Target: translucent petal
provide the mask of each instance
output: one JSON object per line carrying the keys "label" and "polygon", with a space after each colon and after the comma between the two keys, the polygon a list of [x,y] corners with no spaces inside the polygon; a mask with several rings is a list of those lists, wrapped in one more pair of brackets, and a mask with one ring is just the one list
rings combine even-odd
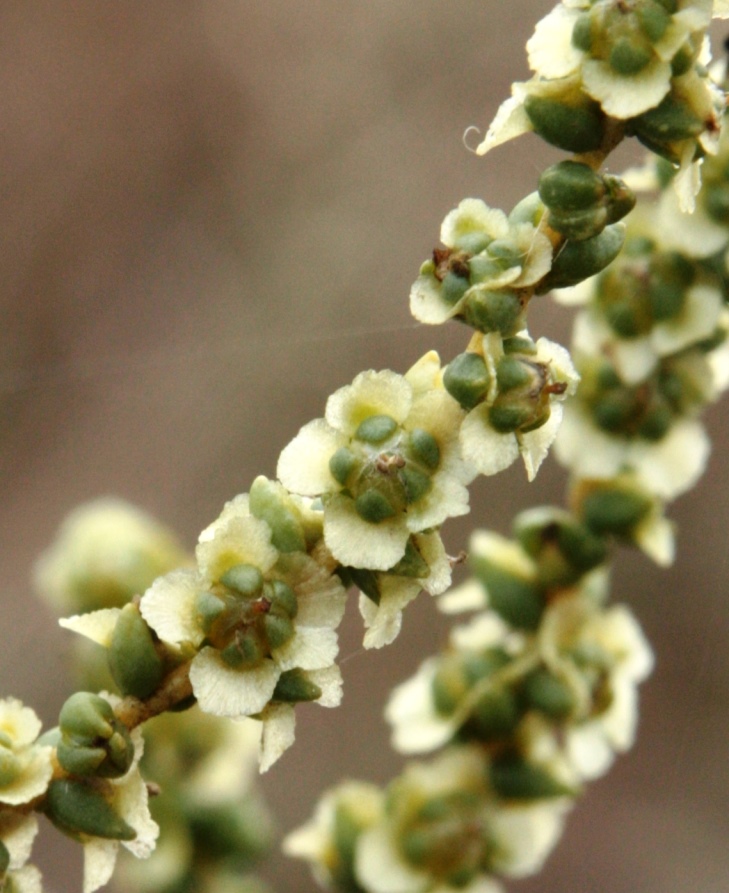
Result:
{"label": "translucent petal", "polygon": [[261,737],[260,766],[260,773],[265,773],[294,742],[295,738],[295,712],[293,706],[288,704],[276,703],[268,706],[262,718],[263,726]]}
{"label": "translucent petal", "polygon": [[223,662],[218,652],[210,647],[206,647],[194,657],[190,670],[190,679],[200,707],[205,712],[220,716],[236,717],[253,715],[259,713],[271,699],[280,674],[280,669],[272,660],[266,659],[254,668],[243,670],[233,669]]}
{"label": "translucent petal", "polygon": [[[390,370],[375,371],[369,370],[356,376],[352,384],[339,389],[328,398],[325,415],[326,421],[335,429],[349,436],[353,435],[362,421],[372,415],[382,414],[391,416],[396,422],[401,423],[407,416],[412,402],[412,388],[404,377]],[[315,495],[311,493],[303,495]]]}
{"label": "translucent petal", "polygon": [[364,888],[372,893],[421,893],[428,888],[430,879],[427,875],[412,870],[402,858],[395,845],[391,832],[385,826],[377,826],[363,833],[358,841],[355,853],[355,873],[358,881]]}
{"label": "translucent petal", "polygon": [[286,671],[297,667],[306,670],[313,670],[325,668],[334,663],[339,650],[337,633],[332,629],[324,627],[305,627],[297,624],[294,636],[281,647],[274,650],[273,655],[281,670]]}
{"label": "translucent petal", "polygon": [[336,431],[323,419],[316,419],[303,427],[298,434],[281,452],[277,467],[277,476],[283,485],[292,492],[305,496],[316,496],[339,489],[339,485],[333,477],[329,469],[329,460],[338,448],[346,444],[347,440],[340,432]]}
{"label": "translucent petal", "polygon": [[483,475],[493,475],[508,468],[519,456],[519,446],[514,433],[502,434],[494,430],[488,422],[488,406],[482,404],[470,412],[466,417],[461,428],[461,445],[464,458]]}
{"label": "translucent petal", "polygon": [[343,565],[374,570],[386,570],[394,566],[404,554],[409,532],[403,517],[399,515],[376,524],[369,523],[361,518],[355,510],[353,500],[345,496],[336,496],[327,505],[325,514],[324,531],[325,542],[334,557]]}
{"label": "translucent petal", "polygon": [[110,645],[112,634],[121,611],[121,608],[106,608],[91,612],[66,618],[59,619],[59,625],[63,628],[77,633],[105,647]]}
{"label": "translucent petal", "polygon": [[488,130],[484,139],[476,148],[476,154],[483,156],[492,149],[525,133],[533,130],[533,125],[524,108],[524,98],[527,93],[526,89],[517,91],[518,84],[514,84],[512,88],[513,95],[501,104]]}
{"label": "translucent petal", "polygon": [[200,590],[200,580],[197,574],[191,571],[180,570],[172,572],[156,580],[142,598],[140,604],[140,611],[144,619],[163,641],[173,644],[188,642],[196,646],[202,642],[204,635],[199,625],[195,605],[195,601]]}
{"label": "translucent petal", "polygon": [[623,76],[614,71],[606,62],[587,58],[582,65],[582,74],[585,91],[600,103],[603,109],[608,115],[620,119],[632,118],[657,106],[668,92],[670,88],[671,68],[670,63],[654,60],[638,73],[630,76]]}
{"label": "translucent petal", "polygon": [[571,40],[574,24],[579,14],[560,5],[537,23],[534,33],[526,43],[529,67],[543,78],[555,79],[568,76],[578,69],[585,55],[573,45]]}

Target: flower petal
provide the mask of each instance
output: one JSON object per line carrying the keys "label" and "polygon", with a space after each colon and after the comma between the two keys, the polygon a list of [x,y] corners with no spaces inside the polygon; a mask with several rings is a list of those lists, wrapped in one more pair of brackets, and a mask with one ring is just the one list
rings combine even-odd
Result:
{"label": "flower petal", "polygon": [[233,717],[248,716],[259,713],[271,699],[281,671],[273,660],[267,659],[251,669],[237,670],[230,667],[224,662],[217,651],[210,647],[206,647],[194,657],[190,670],[190,678],[194,693],[202,710],[213,715]]}

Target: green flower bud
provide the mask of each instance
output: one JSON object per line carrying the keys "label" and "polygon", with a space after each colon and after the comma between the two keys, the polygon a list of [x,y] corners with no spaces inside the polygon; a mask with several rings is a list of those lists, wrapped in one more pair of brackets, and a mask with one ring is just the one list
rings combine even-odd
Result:
{"label": "green flower bud", "polygon": [[264,584],[264,597],[270,601],[273,607],[283,611],[291,619],[295,618],[298,612],[298,602],[293,589],[287,584],[282,581],[277,580]]}
{"label": "green flower bud", "polygon": [[122,610],[113,631],[108,651],[108,664],[112,676],[123,695],[132,695],[143,700],[149,697],[159,686],[165,674],[164,662],[157,651],[151,630],[142,617],[136,604],[128,604]]}
{"label": "green flower bud", "polygon": [[571,39],[572,45],[585,53],[589,53],[592,47],[593,40],[592,33],[592,17],[589,12],[579,15],[574,24]]}
{"label": "green flower bud", "polygon": [[541,382],[542,376],[539,375],[534,363],[519,357],[506,355],[499,360],[497,367],[497,381],[499,392],[503,393],[527,386],[531,387],[535,380],[535,374]]}
{"label": "green flower bud", "polygon": [[636,525],[647,515],[652,506],[652,500],[642,493],[613,485],[608,482],[604,485],[595,487],[581,496],[579,507],[580,513],[588,527],[598,534],[611,534],[628,536]]}
{"label": "green flower bud", "polygon": [[537,349],[536,344],[528,337],[518,336],[508,338],[503,340],[503,347],[505,354],[509,355],[516,354],[537,355]]}
{"label": "green flower bud", "polygon": [[299,668],[282,673],[276,685],[272,699],[289,703],[312,701],[317,700],[322,694],[321,688],[309,679]]}
{"label": "green flower bud", "polygon": [[332,475],[341,486],[346,487],[351,474],[359,464],[355,455],[347,447],[339,447],[329,460],[329,468]]}
{"label": "green flower bud", "polygon": [[560,288],[574,285],[598,273],[614,260],[620,251],[624,240],[624,224],[617,223],[606,227],[600,234],[581,241],[567,241],[561,251],[556,255],[550,271],[539,286],[539,293],[545,293],[554,288]]}
{"label": "green flower bud", "polygon": [[[509,398],[499,397],[489,409],[489,424],[497,431],[501,433],[511,433],[523,429],[534,421],[534,414],[533,407],[527,404],[523,405],[510,402]],[[543,422],[548,418],[548,413]]]}
{"label": "green flower bud", "polygon": [[98,695],[88,692],[77,692],[68,698],[62,707],[59,716],[59,727],[62,735],[70,736],[78,740],[91,742],[99,738],[107,739],[114,733],[115,715],[112,707],[107,700]]}
{"label": "green flower bud", "polygon": [[467,352],[459,355],[446,367],[443,378],[444,387],[464,409],[470,410],[480,403],[488,393],[490,378],[489,372],[483,357],[475,353]]}
{"label": "green flower bud", "polygon": [[552,211],[562,212],[566,211],[583,210],[594,207],[601,201],[606,191],[603,178],[584,163],[566,160],[548,167],[541,175],[538,187],[540,197],[546,206]]}
{"label": "green flower bud", "polygon": [[451,307],[455,306],[461,299],[471,285],[469,279],[463,277],[449,270],[445,275],[441,283],[440,295],[443,301]]}
{"label": "green flower bud", "polygon": [[120,777],[128,771],[134,759],[134,747],[128,730],[115,716],[111,705],[102,697],[86,692],[77,692],[64,703],[59,716],[59,726],[61,738],[57,746],[57,758],[62,767],[68,772],[74,775],[108,778]]}
{"label": "green flower bud", "polygon": [[[514,521],[514,534],[524,549],[539,565],[539,579],[545,585],[568,585],[603,562],[606,556],[606,545],[603,539],[594,535],[588,528],[569,513],[555,508],[537,508],[520,513]],[[563,568],[555,567],[554,559],[549,560],[550,553],[558,552]],[[545,573],[545,563],[550,571]]]}
{"label": "green flower bud", "polygon": [[410,432],[409,439],[409,445],[411,453],[414,459],[427,467],[429,470],[434,471],[440,465],[440,449],[436,439],[428,432],[420,428],[415,428]]}
{"label": "green flower bud", "polygon": [[215,622],[223,613],[226,609],[225,602],[210,592],[203,592],[197,595],[195,603],[195,608],[198,621],[201,627],[205,633],[209,633],[212,626]]}
{"label": "green flower bud", "polygon": [[243,563],[230,568],[221,576],[220,581],[223,585],[239,593],[244,596],[251,597],[255,596],[260,590],[263,584],[263,576],[260,570],[253,565]]}
{"label": "green flower bud", "polygon": [[387,415],[381,414],[379,415],[372,415],[361,422],[354,435],[355,438],[366,443],[377,445],[382,443],[390,438],[398,428],[397,422],[391,417]]}
{"label": "green flower bud", "polygon": [[361,493],[355,500],[355,509],[362,519],[370,523],[376,524],[396,515],[396,510],[388,499],[375,488],[370,488]]}
{"label": "green flower bud", "polygon": [[515,627],[534,630],[538,626],[545,606],[542,592],[535,582],[521,578],[512,572],[481,556],[474,556],[471,561],[473,573],[483,584],[487,591],[489,606],[494,610],[508,623]]}
{"label": "green flower bud", "polygon": [[404,556],[387,572],[390,574],[415,578],[426,578],[430,572],[429,566],[413,542],[412,537],[407,542]]}
{"label": "green flower bud", "polygon": [[652,43],[659,41],[663,36],[670,23],[671,15],[664,5],[659,2],[652,2],[649,0],[637,6],[635,10],[636,15],[642,30]]}
{"label": "green flower bud", "polygon": [[63,779],[51,781],[45,799],[45,811],[51,821],[63,832],[76,839],[81,834],[110,839],[127,841],[135,839],[136,831],[116,813],[103,794],[103,788],[79,780]]}
{"label": "green flower bud", "polygon": [[643,142],[647,141],[653,144],[663,144],[680,141],[697,137],[704,131],[705,122],[698,116],[694,112],[687,102],[669,93],[658,106],[633,119],[630,126],[639,140]]}
{"label": "green flower bud", "polygon": [[526,97],[524,109],[532,124],[536,133],[550,144],[562,150],[577,153],[583,153],[598,150],[603,143],[605,132],[605,118],[598,103],[590,100],[568,102],[532,94]]}
{"label": "green flower bud", "polygon": [[412,504],[416,502],[428,493],[432,487],[432,482],[430,477],[426,474],[411,466],[406,466],[398,472],[398,476],[404,487],[406,500],[408,504]]}
{"label": "green flower bud", "polygon": [[576,794],[574,790],[555,778],[546,769],[527,762],[517,754],[508,754],[497,759],[491,764],[489,772],[491,784],[499,796],[509,799],[528,800],[549,798]]}
{"label": "green flower bud", "polygon": [[543,713],[552,719],[561,720],[569,716],[576,706],[576,698],[571,688],[564,682],[545,669],[537,669],[524,679],[522,690],[528,709],[534,709]]}
{"label": "green flower bud", "polygon": [[520,713],[515,696],[507,687],[499,686],[485,692],[480,696],[469,717],[468,726],[468,731],[480,741],[489,741],[502,738],[512,733],[520,720]]}
{"label": "green flower bud", "polygon": [[652,53],[647,47],[626,37],[621,37],[614,43],[610,51],[608,59],[610,67],[620,75],[629,76],[636,74],[643,70],[652,61]]}
{"label": "green flower bud", "polygon": [[306,539],[302,524],[292,504],[286,499],[281,486],[260,475],[253,482],[249,496],[249,506],[252,515],[266,522],[271,530],[271,542],[278,551],[285,553],[299,551],[306,551]]}
{"label": "green flower bud", "polygon": [[497,331],[506,336],[512,335],[525,327],[525,302],[516,291],[508,289],[498,290],[479,288],[472,288],[460,313],[465,323],[473,328],[484,333]]}
{"label": "green flower bud", "polygon": [[650,404],[645,408],[642,420],[637,430],[638,435],[648,440],[659,441],[667,434],[673,422],[673,411],[666,401],[655,395]]}
{"label": "green flower bud", "polygon": [[275,613],[271,611],[263,617],[263,625],[268,642],[271,649],[280,648],[285,644],[293,637],[295,630],[292,620],[284,613]]}

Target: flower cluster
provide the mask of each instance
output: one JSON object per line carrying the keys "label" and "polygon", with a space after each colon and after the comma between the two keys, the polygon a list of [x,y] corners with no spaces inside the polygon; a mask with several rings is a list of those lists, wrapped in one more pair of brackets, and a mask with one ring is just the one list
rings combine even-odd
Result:
{"label": "flower cluster", "polygon": [[[716,152],[724,96],[708,77],[709,50],[704,37],[712,15],[711,0],[564,0],[539,22],[527,45],[529,64],[535,74],[529,82],[513,84],[512,97],[502,105],[478,151],[482,155],[494,147],[531,129],[557,147],[577,153],[606,151],[622,133],[635,136],[649,148],[680,168],[675,183],[683,207],[690,208],[699,184],[698,167],[705,154]],[[726,4],[714,4],[713,14],[727,17]]]}

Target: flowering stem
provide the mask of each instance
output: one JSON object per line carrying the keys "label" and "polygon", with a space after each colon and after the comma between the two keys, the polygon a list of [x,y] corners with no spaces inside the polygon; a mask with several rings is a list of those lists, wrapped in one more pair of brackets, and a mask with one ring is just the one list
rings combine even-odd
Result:
{"label": "flowering stem", "polygon": [[132,696],[125,697],[115,709],[115,715],[130,731],[150,719],[169,710],[181,704],[192,696],[192,688],[189,677],[190,661],[187,661],[171,672],[165,679],[160,687],[152,696],[144,701]]}

